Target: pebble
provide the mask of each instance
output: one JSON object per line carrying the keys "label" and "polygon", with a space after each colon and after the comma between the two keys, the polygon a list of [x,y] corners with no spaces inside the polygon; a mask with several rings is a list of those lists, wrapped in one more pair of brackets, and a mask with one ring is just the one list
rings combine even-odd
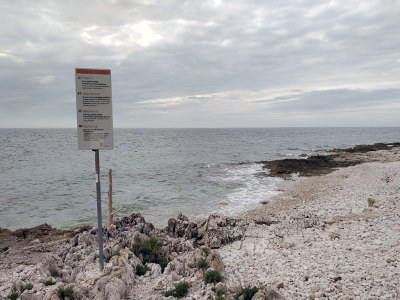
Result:
{"label": "pebble", "polygon": [[[394,239],[400,231],[399,207],[400,193],[396,184],[388,185],[384,179],[390,177],[390,182],[400,182],[400,165],[399,161],[387,163],[370,163],[339,170],[326,176],[301,179],[288,187],[284,193],[276,197],[278,202],[280,197],[287,199],[293,194],[302,199],[312,199],[304,203],[300,202],[290,209],[281,211],[274,216],[279,222],[267,228],[253,226],[247,230],[244,240],[223,246],[219,250],[225,265],[228,286],[237,285],[250,285],[254,282],[260,282],[267,287],[281,278],[285,278],[285,286],[280,290],[287,299],[292,299],[294,294],[299,294],[299,298],[320,299],[325,296],[335,299],[348,299],[353,298],[368,299],[373,291],[375,298],[382,298],[400,294],[400,289],[397,285],[400,280],[400,272],[392,272],[396,267],[395,257],[400,257],[400,248],[398,240]],[[379,207],[373,207],[374,218],[369,217],[367,198],[379,199]],[[394,200],[397,204],[397,210],[387,209]],[[242,283],[238,279],[237,273],[255,275],[241,277]],[[294,242],[295,246],[290,248],[287,241]],[[273,205],[275,198],[270,200],[269,206]],[[254,219],[258,217],[255,210]],[[262,206],[259,213],[263,213]]]}

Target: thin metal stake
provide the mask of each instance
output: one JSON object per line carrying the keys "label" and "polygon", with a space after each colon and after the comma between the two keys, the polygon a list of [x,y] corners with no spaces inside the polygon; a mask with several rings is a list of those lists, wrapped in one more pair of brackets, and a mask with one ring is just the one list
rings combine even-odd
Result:
{"label": "thin metal stake", "polygon": [[99,263],[100,271],[103,271],[104,267],[103,241],[102,222],[101,197],[100,178],[100,173],[99,154],[99,150],[93,150],[95,153],[95,158],[96,180],[96,184],[97,202],[97,206],[98,228],[98,232],[99,254]]}
{"label": "thin metal stake", "polygon": [[112,200],[112,169],[109,169],[109,182],[108,199],[108,215],[109,217],[108,222],[108,226],[111,226],[113,223]]}

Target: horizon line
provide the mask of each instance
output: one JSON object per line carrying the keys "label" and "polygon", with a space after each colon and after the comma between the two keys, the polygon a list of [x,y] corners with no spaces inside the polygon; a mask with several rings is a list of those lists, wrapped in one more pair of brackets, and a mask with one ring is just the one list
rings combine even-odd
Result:
{"label": "horizon line", "polygon": [[[246,127],[115,127],[112,129],[265,129],[288,128],[400,128],[400,125],[396,126],[264,126],[256,127],[252,126]],[[75,127],[0,127],[0,129],[78,129]]]}

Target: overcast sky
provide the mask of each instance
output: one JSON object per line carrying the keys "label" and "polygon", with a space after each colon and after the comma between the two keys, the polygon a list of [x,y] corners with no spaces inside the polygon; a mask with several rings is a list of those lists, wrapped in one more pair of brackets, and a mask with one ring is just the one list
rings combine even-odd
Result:
{"label": "overcast sky", "polygon": [[78,67],[112,69],[114,127],[243,127],[298,126],[400,126],[400,0],[362,1],[343,0],[339,1],[291,0],[283,1],[249,0],[245,1],[201,0],[186,1],[182,0],[93,1],[0,0],[0,127],[76,127],[76,115],[74,69]]}

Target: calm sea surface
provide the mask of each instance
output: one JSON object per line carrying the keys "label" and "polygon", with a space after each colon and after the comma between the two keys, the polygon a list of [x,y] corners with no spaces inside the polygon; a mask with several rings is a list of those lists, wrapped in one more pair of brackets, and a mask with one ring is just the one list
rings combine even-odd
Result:
{"label": "calm sea surface", "polygon": [[[201,217],[213,212],[232,214],[257,206],[261,200],[267,199],[276,193],[274,189],[281,179],[271,178],[261,178],[255,174],[263,171],[257,161],[278,159],[363,144],[370,144],[378,142],[400,142],[400,128],[270,128],[266,129],[114,129],[114,150],[100,152],[101,179],[102,191],[108,191],[108,168],[113,170],[113,198],[116,209],[122,206],[126,208],[121,214],[138,211],[157,226],[165,226],[168,219],[182,212],[189,217]],[[44,223],[60,228],[96,223],[96,200],[89,195],[95,195],[95,172],[93,151],[77,151],[76,129],[0,129],[0,227],[14,229],[35,226]],[[105,223],[107,206],[103,205]]]}

